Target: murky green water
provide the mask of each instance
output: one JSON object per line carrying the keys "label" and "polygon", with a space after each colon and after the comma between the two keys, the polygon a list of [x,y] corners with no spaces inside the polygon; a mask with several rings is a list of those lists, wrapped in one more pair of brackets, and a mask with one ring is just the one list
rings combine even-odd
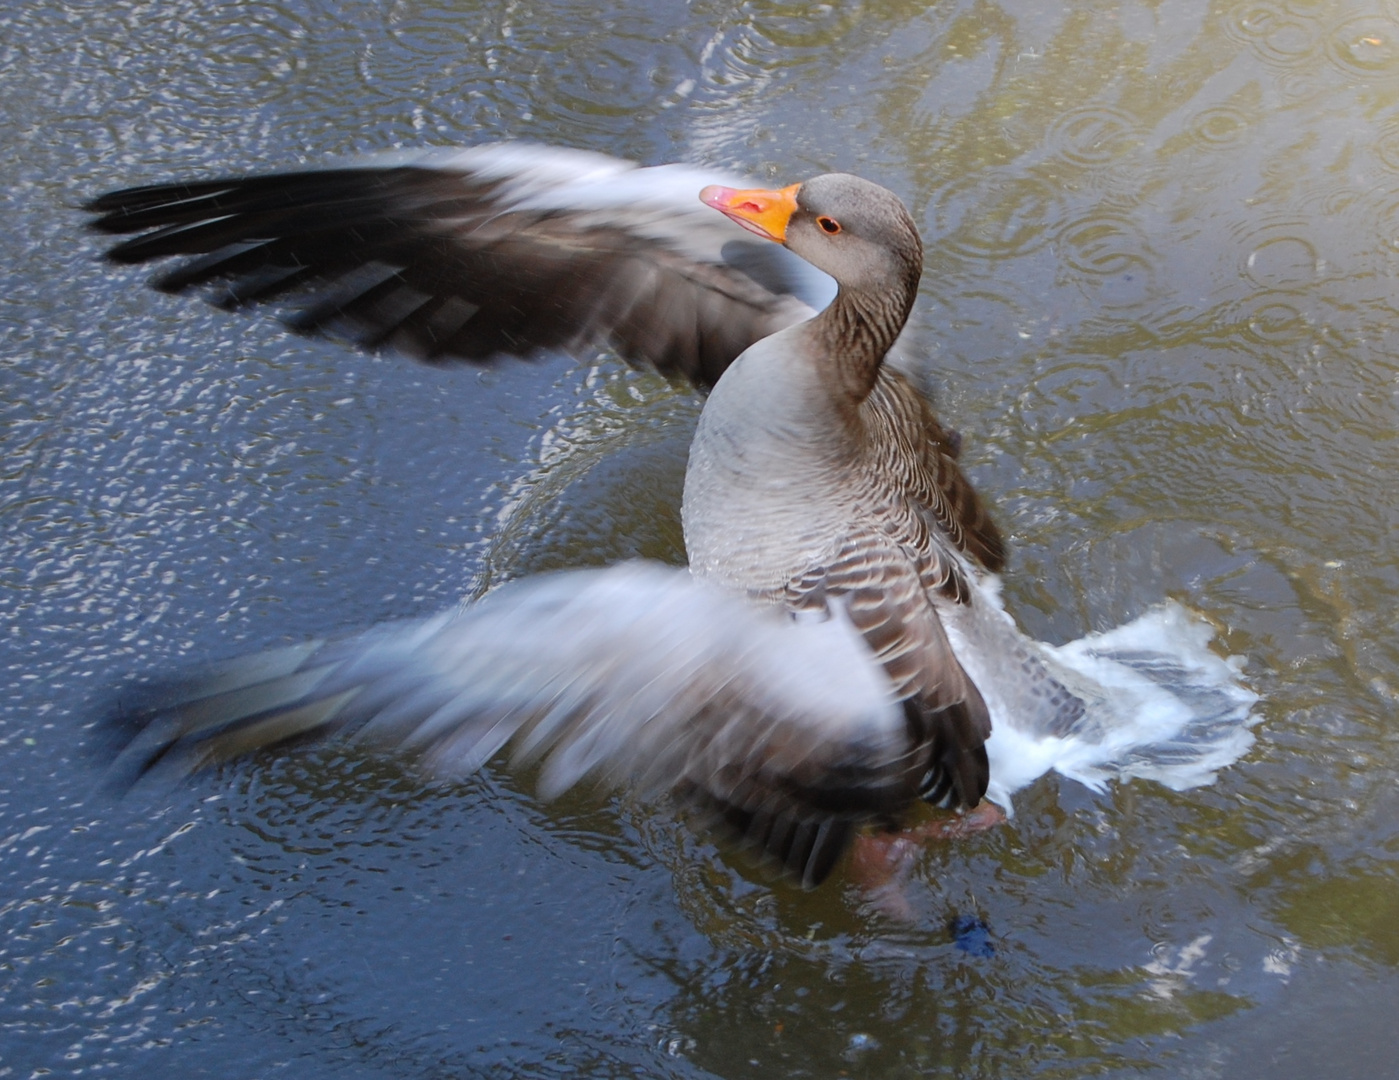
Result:
{"label": "murky green water", "polygon": [[[0,13],[0,236],[9,270],[0,297],[0,754],[0,1075],[547,1076],[1344,1077],[1389,1075],[1399,1009],[1399,481],[1399,4],[1331,2],[727,3],[64,3],[48,0]],[[1172,595],[1210,619],[1263,698],[1256,749],[1212,788],[1178,795],[1141,781],[1098,794],[1049,778],[1022,794],[1012,825],[925,858],[911,888],[915,925],[888,922],[839,885],[804,896],[751,877],[663,810],[581,797],[546,807],[501,772],[438,790],[382,766],[324,755],[230,769],[163,797],[104,803],[80,733],[119,676],[441,607],[508,575],[638,553],[679,560],[678,490],[695,402],[605,362],[439,372],[284,335],[272,320],[230,317],[140,288],[141,274],[103,267],[73,205],[110,186],[401,146],[508,138],[574,145],[634,158],[732,165],[784,182],[832,168],[857,171],[899,191],[924,226],[929,261],[920,313],[938,398],[1015,547],[1007,596],[1028,629],[1056,642],[1117,624]],[[993,956],[956,949],[946,925],[962,913],[986,920]]]}

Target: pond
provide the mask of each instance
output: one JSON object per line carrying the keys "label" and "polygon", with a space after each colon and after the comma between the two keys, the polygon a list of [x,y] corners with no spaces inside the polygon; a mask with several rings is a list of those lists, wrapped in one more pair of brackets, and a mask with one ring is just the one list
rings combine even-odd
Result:
{"label": "pond", "polygon": [[[0,302],[0,1076],[571,1076],[1304,1077],[1390,1072],[1399,1001],[1399,317],[1399,4],[1377,0],[953,0],[880,3],[272,0],[225,5],[38,0],[0,15],[2,241],[10,269]],[[106,266],[77,206],[113,186],[327,160],[378,149],[509,139],[740,169],[767,183],[851,170],[892,188],[912,207],[928,248],[917,319],[941,414],[964,435],[963,460],[1011,541],[1006,602],[1033,635],[1058,643],[1119,624],[1172,597],[1208,620],[1260,699],[1254,749],[1210,786],[1176,794],[1142,779],[1094,792],[1050,775],[1019,794],[1010,824],[921,857],[908,890],[912,921],[890,920],[839,879],[809,894],[770,882],[663,806],[581,792],[548,804],[504,768],[435,787],[390,764],[327,751],[232,765],[170,791],[103,797],[89,728],[122,678],[440,609],[524,573],[640,555],[680,562],[679,491],[697,398],[605,356],[440,370],[288,334],[273,317],[234,315],[144,288],[145,270]],[[948,928],[968,916],[987,928],[971,948]]]}

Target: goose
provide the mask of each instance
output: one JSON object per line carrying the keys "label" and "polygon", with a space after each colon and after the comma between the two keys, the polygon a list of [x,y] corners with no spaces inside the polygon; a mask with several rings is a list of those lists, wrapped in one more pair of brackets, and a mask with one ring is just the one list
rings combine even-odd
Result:
{"label": "goose", "polygon": [[681,510],[689,570],[637,562],[522,579],[452,612],[272,651],[176,679],[130,685],[119,695],[113,774],[127,787],[155,774],[177,779],[252,751],[334,736],[408,758],[432,778],[468,775],[510,744],[514,763],[540,763],[540,791],[548,798],[585,780],[675,796],[787,878],[811,888],[829,876],[854,838],[897,834],[920,801],[963,813],[1009,795],[1051,767],[1097,787],[1113,776],[1150,776],[1177,788],[1206,782],[1248,748],[1253,695],[1240,684],[1238,665],[1209,651],[1210,628],[1171,604],[1114,631],[1055,648],[1022,635],[997,598],[1006,543],[958,462],[959,441],[895,362],[923,271],[923,244],[906,206],[888,189],[849,174],[824,174],[776,190],[690,166],[640,167],[595,154],[507,144],[375,159],[326,169],[155,185],[113,192],[90,202],[99,231],[132,235],[107,253],[120,264],[189,256],[154,282],[169,293],[218,285],[215,301],[231,309],[283,298],[300,303],[286,321],[300,333],[342,333],[366,348],[391,347],[433,364],[611,347],[624,361],[688,381],[708,394],[691,446]]}

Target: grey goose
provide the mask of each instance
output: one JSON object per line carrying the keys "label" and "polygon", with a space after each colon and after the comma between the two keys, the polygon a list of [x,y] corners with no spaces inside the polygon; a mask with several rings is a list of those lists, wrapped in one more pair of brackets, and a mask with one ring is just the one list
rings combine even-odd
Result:
{"label": "grey goose", "polygon": [[635,563],[520,580],[458,611],[242,659],[196,676],[126,689],[117,706],[121,742],[114,770],[127,784],[153,773],[179,777],[254,750],[333,735],[407,756],[431,776],[464,776],[510,744],[516,761],[541,761],[546,796],[585,780],[675,794],[791,879],[811,887],[826,878],[861,828],[896,829],[920,799],[957,810],[999,800],[1051,767],[1093,785],[1117,775],[1149,775],[1177,787],[1203,782],[1247,748],[1250,695],[1232,666],[1208,650],[1209,630],[1171,606],[1108,634],[1055,648],[1025,638],[999,604],[995,575],[1005,564],[1004,542],[957,462],[958,445],[908,379],[886,361],[909,319],[923,265],[922,241],[903,203],[885,188],[847,174],[827,174],[775,191],[684,165],[646,168],[583,152],[504,144],[307,171],[130,188],[92,201],[98,230],[133,235],[107,253],[119,263],[192,255],[155,282],[168,292],[215,285],[226,308],[290,299],[294,330],[342,332],[366,347],[390,346],[432,363],[609,346],[627,362],[687,380],[709,393],[692,445],[682,511],[690,570]]}

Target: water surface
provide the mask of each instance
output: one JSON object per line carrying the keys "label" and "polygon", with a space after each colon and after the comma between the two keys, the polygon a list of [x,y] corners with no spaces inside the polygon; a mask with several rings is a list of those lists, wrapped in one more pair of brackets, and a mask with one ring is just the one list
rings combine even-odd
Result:
{"label": "water surface", "polygon": [[[809,4],[499,2],[103,4],[44,0],[0,16],[0,237],[10,267],[0,306],[0,1075],[586,1076],[1300,1077],[1385,1074],[1399,1014],[1399,548],[1399,338],[1399,6],[1374,0]],[[1210,788],[1177,794],[1140,780],[1097,793],[1048,777],[1021,794],[1010,826],[923,858],[908,891],[916,921],[893,923],[840,883],[806,896],[754,876],[663,808],[580,794],[547,806],[503,771],[432,789],[391,766],[327,753],[228,768],[177,791],[113,804],[98,797],[82,731],[121,677],[437,609],[518,574],[639,554],[679,562],[678,493],[696,400],[607,359],[440,371],[286,335],[272,319],[229,316],[142,288],[143,271],[104,267],[74,205],[107,187],[382,149],[503,139],[568,144],[636,159],[734,166],[782,183],[831,168],[861,172],[907,199],[928,242],[921,306],[928,378],[1014,548],[1005,592],[1023,626],[1055,643],[1115,625],[1172,596],[1208,619],[1262,697],[1255,750]],[[958,949],[947,926],[965,914],[985,920],[993,954]]]}

